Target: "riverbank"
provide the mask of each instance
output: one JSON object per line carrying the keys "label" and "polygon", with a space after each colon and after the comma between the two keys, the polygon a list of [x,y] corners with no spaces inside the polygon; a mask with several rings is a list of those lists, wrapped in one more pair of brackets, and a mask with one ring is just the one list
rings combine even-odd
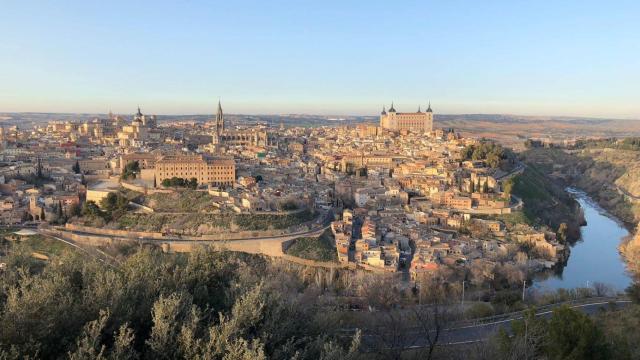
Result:
{"label": "riverbank", "polygon": [[567,192],[574,196],[582,208],[587,224],[581,228],[581,238],[571,247],[571,253],[566,264],[556,269],[554,273],[542,280],[540,275],[535,283],[536,287],[542,290],[549,290],[563,288],[575,288],[597,286],[609,288],[615,291],[621,291],[630,285],[632,279],[626,271],[626,262],[617,249],[630,234],[622,222],[600,206],[584,192],[573,188],[568,188]]}
{"label": "riverbank", "polygon": [[[578,202],[569,194],[565,191],[566,187],[548,178],[544,173],[534,166],[527,166],[523,172],[509,180],[504,186],[512,189],[511,193],[524,201],[523,216],[522,221],[535,226],[546,226],[560,235],[562,242],[571,244],[580,238],[580,228],[584,223],[584,218]],[[560,233],[560,228],[563,223],[565,229]]]}
{"label": "riverbank", "polygon": [[627,230],[628,235],[621,239],[616,248],[624,258],[627,269],[637,278],[640,274],[640,234],[637,230],[640,217],[640,199],[635,195],[640,187],[640,152],[627,150],[601,148],[569,151],[561,149],[536,148],[525,151],[520,154],[521,159],[530,167],[534,167],[554,181],[579,189],[584,192],[601,208],[616,219]]}

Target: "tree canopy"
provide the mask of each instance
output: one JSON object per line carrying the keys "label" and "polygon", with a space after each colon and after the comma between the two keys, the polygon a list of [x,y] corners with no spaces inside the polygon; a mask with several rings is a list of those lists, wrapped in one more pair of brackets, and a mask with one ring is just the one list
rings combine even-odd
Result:
{"label": "tree canopy", "polygon": [[124,168],[121,175],[121,179],[126,180],[135,179],[140,171],[139,161],[133,161],[128,163],[127,163]]}
{"label": "tree canopy", "polygon": [[462,152],[462,157],[466,160],[471,160],[475,161],[482,160],[489,166],[493,168],[507,168],[515,163],[515,154],[510,150],[492,141],[482,140],[477,144],[467,145]]}
{"label": "tree canopy", "polygon": [[173,177],[171,178],[162,180],[161,184],[165,187],[183,187],[192,189],[196,189],[198,185],[198,182],[196,178],[186,179],[177,177]]}
{"label": "tree canopy", "polygon": [[78,252],[68,253],[43,267],[36,267],[29,257],[11,260],[11,266],[0,278],[0,358],[30,358],[112,359],[350,359],[359,348],[359,336],[349,339],[339,338],[323,331],[315,306],[303,303],[296,287],[288,285],[292,280],[260,257],[208,250],[203,248],[187,255],[164,255],[154,250],[142,250],[128,258],[119,268],[108,267],[100,262],[88,259]]}
{"label": "tree canopy", "polygon": [[76,175],[81,173],[81,170],[80,165],[78,160],[77,159],[74,165],[73,165],[72,169]]}

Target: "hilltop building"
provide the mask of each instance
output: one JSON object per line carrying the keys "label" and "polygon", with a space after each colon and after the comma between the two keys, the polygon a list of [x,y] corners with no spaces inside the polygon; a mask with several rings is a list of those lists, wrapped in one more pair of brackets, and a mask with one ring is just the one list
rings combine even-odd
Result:
{"label": "hilltop building", "polygon": [[384,107],[380,116],[380,127],[383,129],[393,131],[400,131],[405,130],[415,132],[431,132],[433,129],[433,112],[431,108],[430,103],[426,111],[422,112],[419,107],[417,112],[403,113],[405,112],[396,112],[393,103],[387,112]]}

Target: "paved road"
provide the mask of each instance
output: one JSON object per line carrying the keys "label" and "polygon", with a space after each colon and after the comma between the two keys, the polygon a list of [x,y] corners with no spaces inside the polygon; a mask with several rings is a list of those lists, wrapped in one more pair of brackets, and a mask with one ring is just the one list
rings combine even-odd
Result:
{"label": "paved road", "polygon": [[514,175],[519,174],[523,172],[525,168],[525,166],[523,163],[519,163],[516,167],[509,172],[503,175],[496,178],[496,180],[502,180],[506,178],[508,178]]}
{"label": "paved road", "polygon": [[[507,319],[499,320],[478,324],[472,324],[455,326],[446,330],[441,333],[438,343],[440,345],[455,345],[466,344],[484,341],[501,329],[509,331],[513,322],[522,319],[522,313]],[[423,332],[415,330],[404,333],[404,347],[407,349],[425,348],[428,344]],[[608,309],[610,305],[610,301],[596,301],[591,303],[569,306],[572,308],[577,309],[589,315],[594,315],[603,310]],[[375,343],[380,342],[377,335],[367,334],[367,331],[363,331],[363,343],[367,346],[374,348]],[[552,313],[552,308],[537,312],[536,317],[549,317]],[[623,307],[631,303],[629,300],[615,300],[617,307]]]}
{"label": "paved road", "polygon": [[[502,328],[509,331],[512,323],[516,320],[521,320],[523,316],[518,316],[513,318],[502,320],[481,324],[456,327],[450,329],[443,334],[443,344],[449,344],[477,342],[485,340],[497,331]],[[596,315],[599,311],[608,309],[610,305],[608,301],[600,301],[592,303],[571,306],[571,308],[577,309],[589,315]],[[551,316],[553,309],[538,312],[535,317],[543,317],[547,318]],[[620,308],[627,305],[632,301],[626,300],[617,300],[616,303]]]}
{"label": "paved road", "polygon": [[633,202],[640,202],[640,198],[639,196],[635,196],[625,189],[615,184],[612,184],[612,187],[615,189],[630,201]]}

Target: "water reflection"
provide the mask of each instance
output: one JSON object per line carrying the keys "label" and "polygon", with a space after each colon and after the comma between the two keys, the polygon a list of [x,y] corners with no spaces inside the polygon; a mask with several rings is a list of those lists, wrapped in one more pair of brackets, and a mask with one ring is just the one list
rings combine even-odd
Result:
{"label": "water reflection", "polygon": [[628,230],[618,221],[598,205],[583,192],[573,189],[568,189],[575,197],[583,208],[587,225],[581,228],[581,239],[573,245],[566,266],[558,266],[554,272],[546,274],[547,278],[535,281],[535,287],[541,290],[564,288],[589,287],[596,282],[604,283],[612,287],[616,290],[623,290],[631,283],[631,279],[625,268],[624,260],[618,251],[618,247],[625,237],[629,235]]}

